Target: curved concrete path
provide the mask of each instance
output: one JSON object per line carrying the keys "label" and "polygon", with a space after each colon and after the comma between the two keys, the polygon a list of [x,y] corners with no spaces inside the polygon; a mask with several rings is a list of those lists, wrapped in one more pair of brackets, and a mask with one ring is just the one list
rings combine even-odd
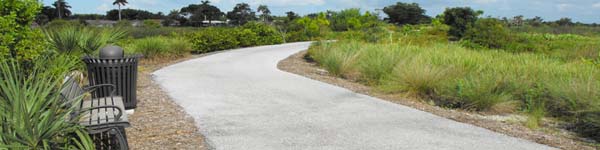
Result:
{"label": "curved concrete path", "polygon": [[505,149],[553,149],[546,146],[507,136],[467,124],[457,122],[411,108],[356,93],[345,89],[278,70],[276,66],[279,61],[302,50],[306,50],[311,43],[294,43],[288,44],[241,49],[229,51],[183,62],[155,71],[154,78],[174,99],[180,105],[195,119],[202,134],[206,136],[208,144],[218,150],[387,150],[408,149],[474,149],[478,150]]}

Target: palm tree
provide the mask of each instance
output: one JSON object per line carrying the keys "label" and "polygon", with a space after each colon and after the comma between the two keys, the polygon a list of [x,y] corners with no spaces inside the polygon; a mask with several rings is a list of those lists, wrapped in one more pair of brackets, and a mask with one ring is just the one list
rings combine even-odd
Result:
{"label": "palm tree", "polygon": [[113,5],[118,5],[119,18],[119,22],[121,19],[121,6],[123,6],[127,4],[128,4],[127,0],[115,0],[113,3]]}
{"label": "palm tree", "polygon": [[62,19],[63,16],[67,17],[71,15],[71,11],[68,9],[72,7],[64,0],[56,0],[52,5],[56,8],[58,17],[60,19]]}
{"label": "palm tree", "polygon": [[261,12],[261,18],[263,18],[263,22],[267,22],[267,21],[270,16],[271,11],[269,9],[266,5],[259,5],[258,9],[256,10],[259,12]]}

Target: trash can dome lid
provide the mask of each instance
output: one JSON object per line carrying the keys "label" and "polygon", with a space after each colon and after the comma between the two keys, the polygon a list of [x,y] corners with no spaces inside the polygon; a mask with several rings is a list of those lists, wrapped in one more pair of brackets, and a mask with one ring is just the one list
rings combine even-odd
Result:
{"label": "trash can dome lid", "polygon": [[124,51],[121,47],[113,45],[108,45],[110,46],[102,47],[104,48],[100,49],[99,56],[101,58],[120,58],[124,57]]}

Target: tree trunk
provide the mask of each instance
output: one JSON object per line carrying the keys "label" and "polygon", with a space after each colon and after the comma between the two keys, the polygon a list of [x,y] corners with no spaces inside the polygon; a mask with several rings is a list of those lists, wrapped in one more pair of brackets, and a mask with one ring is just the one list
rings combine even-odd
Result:
{"label": "tree trunk", "polygon": [[121,6],[120,8],[121,4],[118,4],[118,9],[119,21],[121,21]]}
{"label": "tree trunk", "polygon": [[58,18],[61,19],[62,19],[61,10],[61,2],[59,1],[57,1],[57,8]]}

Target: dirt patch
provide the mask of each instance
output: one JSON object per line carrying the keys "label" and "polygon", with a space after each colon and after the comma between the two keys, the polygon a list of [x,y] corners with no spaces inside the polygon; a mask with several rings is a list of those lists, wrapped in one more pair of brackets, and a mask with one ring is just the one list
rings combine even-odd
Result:
{"label": "dirt patch", "polygon": [[423,101],[404,95],[398,95],[386,94],[379,92],[372,88],[354,81],[336,77],[329,75],[326,70],[322,69],[313,62],[307,62],[304,58],[306,51],[302,51],[289,57],[278,64],[279,69],[292,73],[345,88],[355,92],[379,98],[388,101],[407,106],[460,122],[466,123],[481,127],[507,135],[520,138],[563,149],[582,150],[587,149],[591,150],[595,149],[583,140],[579,138],[572,133],[558,128],[563,125],[550,121],[542,126],[543,128],[536,130],[529,129],[522,124],[523,120],[527,117],[516,115],[508,115],[504,116],[496,115],[488,115],[461,110],[451,109],[447,109],[431,105]]}
{"label": "dirt patch", "polygon": [[137,91],[137,97],[138,103],[134,114],[130,116],[129,120],[132,126],[126,129],[129,145],[131,149],[146,149],[150,150],[161,149],[185,149],[202,150],[209,149],[203,137],[199,132],[192,117],[186,114],[181,107],[174,102],[151,78],[151,73],[165,66],[193,58],[202,57],[199,55],[197,56],[190,56],[178,59],[162,60],[142,60],[139,67]]}

